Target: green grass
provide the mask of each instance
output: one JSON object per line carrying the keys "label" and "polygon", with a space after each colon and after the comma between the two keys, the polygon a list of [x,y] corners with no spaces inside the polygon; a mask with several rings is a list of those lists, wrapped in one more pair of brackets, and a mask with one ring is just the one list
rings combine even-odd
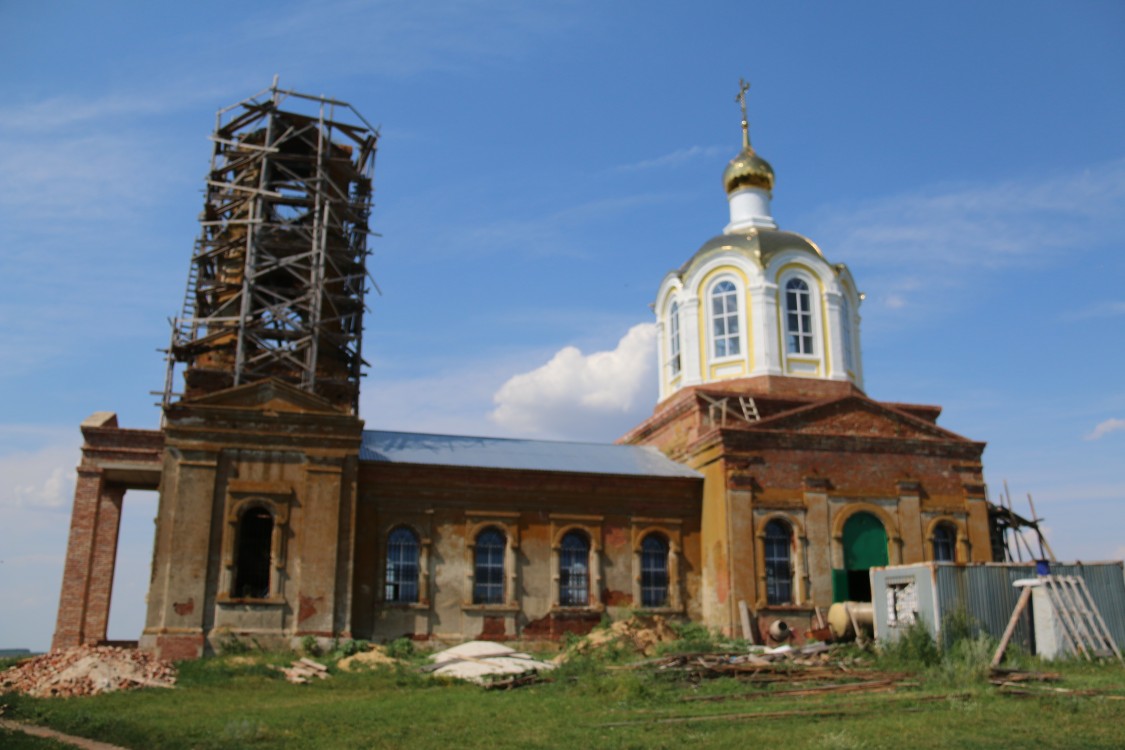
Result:
{"label": "green grass", "polygon": [[[503,692],[432,679],[417,672],[414,666],[353,673],[334,672],[330,679],[303,686],[291,685],[265,665],[293,658],[292,656],[222,657],[181,664],[180,684],[173,690],[145,690],[74,699],[34,699],[11,694],[0,697],[7,718],[43,724],[59,730],[133,748],[548,748],[589,746],[608,748],[746,747],[750,736],[754,745],[793,748],[1004,748],[1024,745],[1037,748],[1125,748],[1125,699],[1125,670],[1118,665],[1061,664],[1048,667],[1064,673],[1063,688],[1100,691],[1090,696],[1044,692],[1033,697],[1004,696],[970,670],[934,664],[914,669],[916,686],[887,694],[845,694],[795,697],[774,694],[786,684],[771,689],[727,679],[706,680],[696,685],[678,675],[645,670],[613,669],[595,659],[580,659],[555,673],[553,681]],[[44,748],[50,744],[7,744],[10,737],[0,734],[0,746]],[[700,696],[726,696],[718,702],[682,700]],[[756,719],[750,714],[805,713]]]}

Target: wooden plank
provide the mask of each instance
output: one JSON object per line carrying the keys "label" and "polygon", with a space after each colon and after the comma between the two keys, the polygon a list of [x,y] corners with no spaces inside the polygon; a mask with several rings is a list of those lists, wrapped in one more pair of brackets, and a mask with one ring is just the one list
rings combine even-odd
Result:
{"label": "wooden plank", "polygon": [[752,633],[748,606],[744,600],[739,600],[738,605],[742,630],[744,639],[751,644],[755,642]]}
{"label": "wooden plank", "polygon": [[1004,632],[997,649],[990,664],[991,669],[997,667],[1001,661],[1021,615],[1026,608],[1032,594],[1032,587],[1026,585],[1023,589]]}

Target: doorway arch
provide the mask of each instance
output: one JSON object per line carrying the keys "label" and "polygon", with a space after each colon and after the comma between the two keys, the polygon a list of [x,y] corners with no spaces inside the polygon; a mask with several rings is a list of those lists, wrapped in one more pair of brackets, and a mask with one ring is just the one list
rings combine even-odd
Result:
{"label": "doorway arch", "polygon": [[842,535],[844,566],[844,575],[837,586],[844,589],[836,592],[836,600],[871,601],[872,596],[869,575],[870,568],[885,566],[889,563],[888,550],[888,535],[885,527],[878,517],[865,511],[852,514],[845,522]]}

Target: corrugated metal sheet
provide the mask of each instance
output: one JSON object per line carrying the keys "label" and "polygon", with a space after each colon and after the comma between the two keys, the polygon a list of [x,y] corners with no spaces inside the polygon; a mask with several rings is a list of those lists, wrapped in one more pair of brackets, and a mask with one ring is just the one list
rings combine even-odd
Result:
{"label": "corrugated metal sheet", "polygon": [[[1002,635],[1014,609],[1020,592],[1012,585],[1016,580],[1036,577],[1035,564],[997,563],[965,565],[946,563],[926,563],[873,569],[873,589],[877,620],[881,619],[879,632],[886,632],[886,614],[879,610],[885,598],[887,580],[899,580],[906,576],[916,576],[922,594],[920,614],[930,623],[932,613],[938,626],[951,614],[963,607],[982,628],[997,639]],[[1061,576],[1078,576],[1084,579],[1112,635],[1119,645],[1125,644],[1125,563],[1119,562],[1081,564],[1051,563],[1051,574]],[[1011,641],[1030,651],[1032,647],[1032,636],[1028,617],[1020,619]],[[936,588],[937,612],[933,614],[928,592]],[[948,634],[943,632],[942,639],[944,643]]]}
{"label": "corrugated metal sheet", "polygon": [[360,453],[360,461],[466,467],[587,473],[614,475],[679,477],[700,478],[699,473],[668,458],[654,447],[463,436],[438,435],[383,431],[364,431]]}

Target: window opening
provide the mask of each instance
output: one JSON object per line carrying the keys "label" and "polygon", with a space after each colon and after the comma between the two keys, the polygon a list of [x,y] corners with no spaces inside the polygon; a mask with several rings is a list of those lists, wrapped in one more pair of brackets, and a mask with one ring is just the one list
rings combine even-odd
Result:
{"label": "window opening", "polygon": [[589,606],[589,543],[582,533],[572,530],[564,536],[561,543],[559,566],[559,601],[562,606]]}
{"label": "window opening", "polygon": [[481,604],[501,604],[505,602],[504,585],[504,558],[506,550],[506,537],[502,532],[494,528],[488,528],[478,535],[475,546],[474,603]]}
{"label": "window opening", "polygon": [[679,310],[678,303],[671,304],[669,324],[669,337],[670,365],[671,377],[679,376],[681,369],[680,332]]}
{"label": "window opening", "polygon": [[812,316],[809,289],[808,285],[803,279],[791,279],[786,286],[786,309],[787,351],[792,354],[813,354]]}
{"label": "window opening", "polygon": [[737,356],[740,352],[738,299],[735,285],[730,281],[724,280],[715,285],[711,295],[712,311],[712,332],[715,357]]}
{"label": "window opening", "polygon": [[668,572],[668,544],[659,534],[650,534],[642,540],[641,559],[641,603],[643,607],[662,607],[667,606],[669,577]]}
{"label": "window opening", "polygon": [[936,561],[949,561],[951,562],[955,560],[955,531],[947,524],[942,523],[936,526],[933,533],[933,559]]}
{"label": "window opening", "polygon": [[854,372],[855,368],[854,363],[854,355],[852,345],[852,322],[849,303],[846,298],[842,301],[841,310],[841,339],[844,351],[845,367],[850,371]]}
{"label": "window opening", "polygon": [[787,604],[792,602],[791,532],[788,525],[778,520],[773,520],[767,524],[765,532],[765,557],[767,600],[768,604]]}
{"label": "window opening", "polygon": [[386,567],[385,598],[387,602],[414,603],[418,602],[419,558],[419,546],[417,538],[411,530],[399,526],[391,532],[388,538]]}
{"label": "window opening", "polygon": [[274,521],[272,514],[265,508],[255,507],[246,510],[240,518],[238,532],[238,546],[237,565],[233,595],[242,598],[268,598],[270,591],[270,576],[271,546]]}
{"label": "window opening", "polygon": [[892,627],[907,627],[917,622],[918,610],[918,597],[916,581],[892,582],[888,581],[886,589],[887,624]]}

